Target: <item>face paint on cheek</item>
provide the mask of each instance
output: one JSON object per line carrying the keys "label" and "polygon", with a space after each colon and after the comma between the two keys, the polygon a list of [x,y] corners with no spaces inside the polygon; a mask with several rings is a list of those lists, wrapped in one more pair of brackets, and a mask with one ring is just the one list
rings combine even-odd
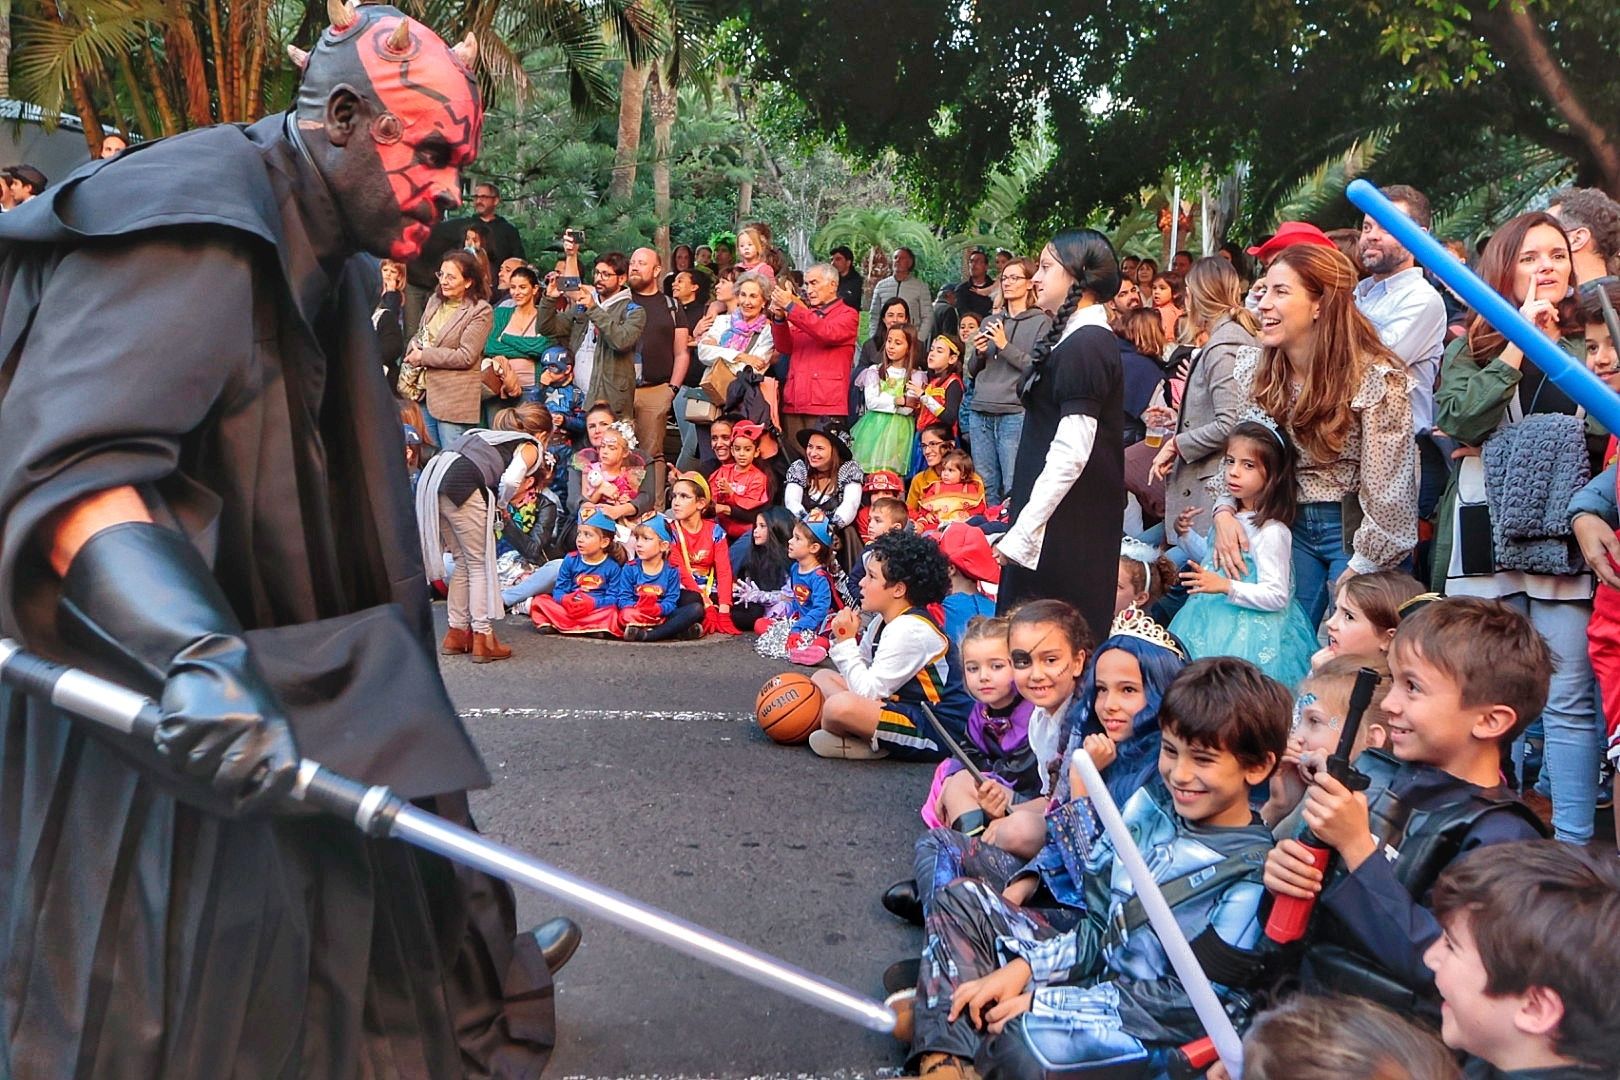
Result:
{"label": "face paint on cheek", "polygon": [[[402,55],[390,52],[385,43],[398,24],[397,18],[379,19],[355,46],[383,112],[373,123],[372,133],[391,194],[405,219],[393,246],[392,257],[408,259],[419,252],[438,216],[441,194],[453,198],[459,187],[459,172],[478,156],[483,115],[482,104],[472,77],[437,37],[413,21],[409,47]],[[420,149],[435,135],[442,140],[443,163],[430,163],[420,158]]]}

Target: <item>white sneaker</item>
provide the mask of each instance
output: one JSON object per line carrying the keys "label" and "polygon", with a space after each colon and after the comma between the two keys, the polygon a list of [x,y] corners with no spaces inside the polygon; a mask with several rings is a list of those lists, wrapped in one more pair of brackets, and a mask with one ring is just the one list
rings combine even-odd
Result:
{"label": "white sneaker", "polygon": [[875,760],[887,757],[887,750],[873,750],[870,744],[818,729],[809,735],[809,745],[813,752],[824,758],[858,760]]}

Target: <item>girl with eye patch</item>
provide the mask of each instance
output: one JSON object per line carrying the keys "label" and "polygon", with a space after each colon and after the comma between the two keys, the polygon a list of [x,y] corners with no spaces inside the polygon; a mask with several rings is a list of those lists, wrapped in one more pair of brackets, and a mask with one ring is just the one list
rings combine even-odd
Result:
{"label": "girl with eye patch", "polygon": [[1095,638],[1076,608],[1060,600],[1038,600],[1021,605],[1010,616],[1008,642],[1015,686],[1019,695],[1034,706],[1028,726],[1029,746],[1040,769],[1041,795],[1012,805],[1008,813],[989,822],[976,837],[948,828],[931,830],[916,842],[913,879],[894,884],[882,897],[886,910],[920,926],[934,893],[954,879],[966,876],[985,880],[999,893],[1046,842],[1045,810],[1060,773],[1066,717],[1075,699]]}

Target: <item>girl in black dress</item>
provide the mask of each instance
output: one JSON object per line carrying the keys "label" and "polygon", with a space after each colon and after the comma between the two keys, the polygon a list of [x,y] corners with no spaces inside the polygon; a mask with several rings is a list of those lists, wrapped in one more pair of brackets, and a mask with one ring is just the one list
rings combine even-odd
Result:
{"label": "girl in black dress", "polygon": [[1105,303],[1118,291],[1120,276],[1116,254],[1106,236],[1088,228],[1061,231],[1043,251],[1034,278],[1038,305],[1052,315],[1052,329],[1034,351],[1021,394],[1025,415],[1011,491],[1012,526],[997,544],[997,559],[1006,567],[997,606],[1003,612],[1029,599],[1062,598],[1079,609],[1095,635],[1104,635],[1112,617],[1119,547],[1126,498],[1123,474],[1123,381],[1118,340],[1107,323]]}

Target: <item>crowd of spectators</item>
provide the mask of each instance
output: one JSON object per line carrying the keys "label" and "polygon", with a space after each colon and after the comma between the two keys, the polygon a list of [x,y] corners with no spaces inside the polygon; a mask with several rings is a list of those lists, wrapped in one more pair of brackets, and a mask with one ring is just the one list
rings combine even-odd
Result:
{"label": "crowd of spectators", "polygon": [[[904,247],[869,284],[847,247],[795,269],[760,222],[706,245],[677,245],[668,268],[652,248],[592,253],[575,229],[534,266],[489,184],[478,185],[474,215],[440,231],[454,240],[407,267],[389,265],[376,321],[405,419],[427,563],[451,601],[445,652],[488,662],[511,654],[493,635],[504,610],[526,613],[536,631],[644,641],[751,633],[760,652],[814,669],[826,703],[811,748],[826,758],[943,758],[947,749],[918,709],[928,703],[993,776],[975,787],[943,765],[921,813],[936,828],[919,842],[916,873],[884,899],[897,914],[926,920],[931,950],[895,975],[918,1067],[950,1077],[1009,1053],[1004,1030],[1083,1060],[1107,1050],[1064,1018],[1111,1007],[1128,1052],[1161,1057],[1180,1036],[1174,1024],[1141,1035],[1138,1012],[1175,1007],[1149,995],[1122,1006],[1118,979],[1145,975],[1104,948],[1118,897],[1084,895],[1112,857],[1062,752],[1088,751],[1143,827],[1179,854],[1193,824],[1231,821],[1235,844],[1260,844],[1270,892],[1314,897],[1325,880],[1294,849],[1239,821],[1264,802],[1267,827],[1303,816],[1360,876],[1359,827],[1319,768],[1337,738],[1309,740],[1311,709],[1347,689],[1359,665],[1384,673],[1366,746],[1396,767],[1430,766],[1470,798],[1519,809],[1480,834],[1478,814],[1457,827],[1470,843],[1589,843],[1609,789],[1603,738],[1620,730],[1620,565],[1614,440],[1508,339],[1471,312],[1370,216],[1351,241],[1293,221],[1247,249],[1122,260],[1101,234],[1071,229],[1036,253],[966,251],[963,278],[933,295]],[[1571,189],[1496,228],[1475,271],[1578,362],[1620,386],[1613,339],[1620,208],[1598,191]],[[1431,911],[1428,894],[1382,878],[1328,889],[1356,973],[1390,977],[1411,1002],[1471,1009],[1434,941],[1465,955],[1467,899]],[[1236,957],[1258,949],[1259,868],[1202,917]],[[1462,735],[1472,756],[1430,743],[1421,696],[1447,693],[1458,717],[1477,705],[1511,720]],[[1500,888],[1441,862],[1424,870],[1459,897]],[[1511,653],[1488,688],[1472,685],[1467,650]],[[1421,191],[1392,185],[1384,193],[1425,229],[1431,212]],[[1256,1047],[1310,1014],[1296,1002],[1254,1028]],[[1506,1071],[1494,1048],[1445,1027],[1446,1043]],[[1613,872],[1530,853],[1607,890]],[[1196,779],[1215,807],[1162,795]],[[1402,1021],[1344,1009],[1400,1035]],[[1367,910],[1399,907],[1400,931]],[[1261,998],[1233,987],[1239,1015]],[[1093,988],[1064,996],[1063,973]],[[1319,727],[1344,724],[1342,702]]]}

